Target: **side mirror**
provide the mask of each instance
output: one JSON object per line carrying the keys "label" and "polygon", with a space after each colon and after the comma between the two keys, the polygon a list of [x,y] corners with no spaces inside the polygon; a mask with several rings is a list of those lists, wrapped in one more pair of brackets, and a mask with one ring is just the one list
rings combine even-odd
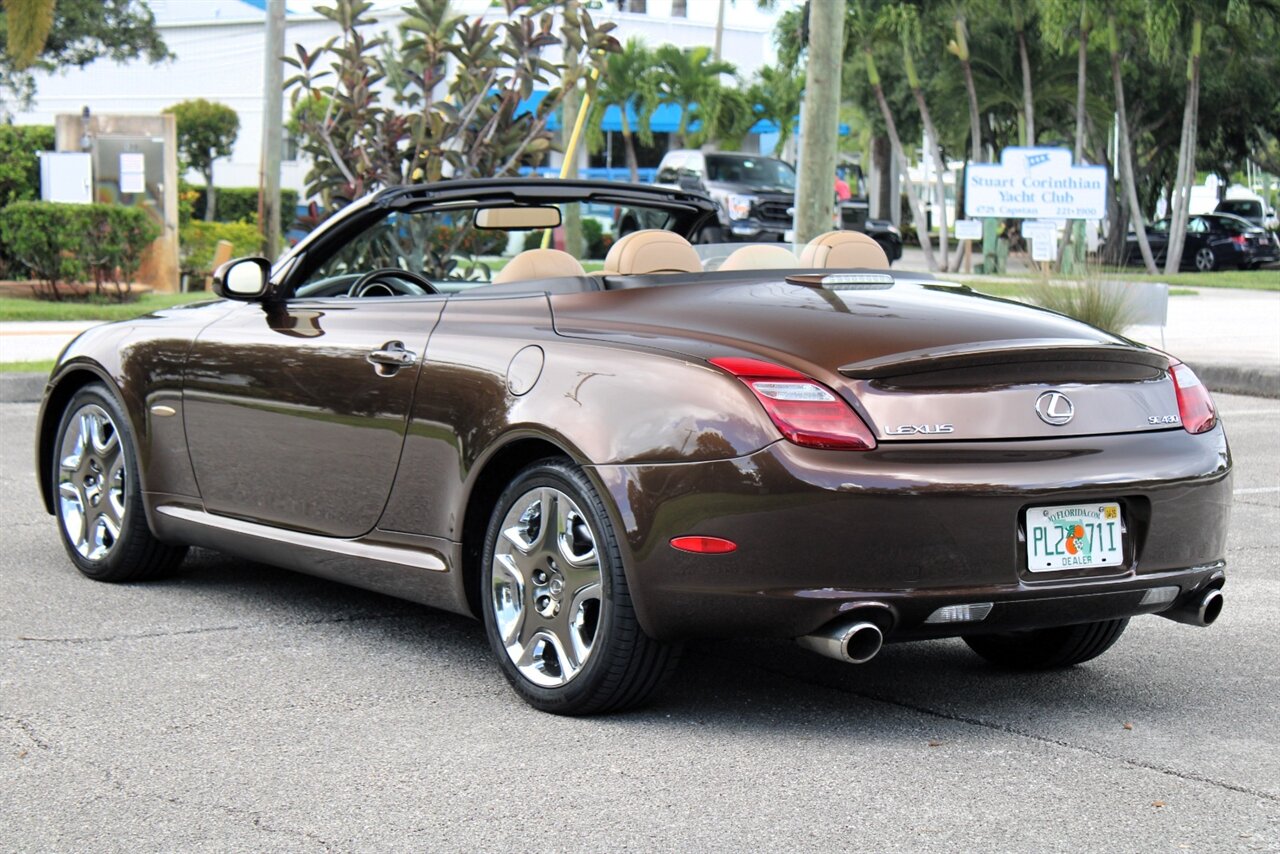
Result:
{"label": "side mirror", "polygon": [[678,178],[678,185],[681,189],[689,191],[698,191],[702,189],[703,185],[701,180],[697,173],[690,171],[681,171]]}
{"label": "side mirror", "polygon": [[213,290],[219,297],[244,301],[254,301],[261,298],[268,289],[271,264],[267,259],[259,257],[243,257],[227,261],[215,271],[213,278]]}

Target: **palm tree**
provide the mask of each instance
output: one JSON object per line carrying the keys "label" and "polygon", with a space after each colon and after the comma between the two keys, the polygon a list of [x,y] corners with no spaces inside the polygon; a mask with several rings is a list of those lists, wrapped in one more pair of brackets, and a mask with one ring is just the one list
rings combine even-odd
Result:
{"label": "palm tree", "polygon": [[[901,43],[903,62],[909,85],[920,114],[925,131],[928,148],[927,154],[933,163],[936,181],[936,203],[940,218],[940,250],[944,271],[948,265],[948,248],[949,237],[946,210],[945,179],[945,164],[941,155],[939,137],[926,102],[915,61],[914,51],[921,41],[921,27],[919,17],[915,6],[899,2],[883,8],[877,22],[883,29],[896,33]],[[920,222],[918,226],[922,242],[929,240],[926,223]]]}
{"label": "palm tree", "polygon": [[702,113],[715,99],[720,87],[719,74],[733,74],[736,69],[733,64],[713,58],[710,48],[700,46],[684,50],[666,43],[655,51],[658,90],[662,102],[677,105],[680,109],[680,117],[675,136],[675,147],[680,148],[686,145],[694,109],[699,108],[699,118],[703,118]]}
{"label": "palm tree", "polygon": [[[604,137],[601,125],[605,111],[612,106],[618,108],[621,118],[621,132],[627,165],[632,182],[639,182],[638,162],[635,147],[636,135],[645,146],[653,143],[649,120],[659,95],[654,53],[647,48],[642,40],[633,37],[626,42],[621,52],[610,54],[595,93],[597,109],[592,112],[597,118],[589,132],[592,149],[599,149]],[[628,108],[636,114],[637,128],[633,131],[628,113]]]}
{"label": "palm tree", "polygon": [[773,152],[774,156],[780,156],[793,132],[793,123],[799,114],[806,79],[804,74],[781,67],[765,67],[759,69],[754,80],[747,91],[752,104],[761,108],[755,117],[773,122],[778,127],[778,139]]}
{"label": "palm tree", "polygon": [[966,21],[961,7],[957,7],[957,11],[953,20],[955,37],[948,45],[948,50],[960,61],[964,77],[970,116],[971,162],[985,162],[985,157],[982,149],[980,116],[972,69]]}
{"label": "palm tree", "polygon": [[[862,52],[867,75],[883,119],[893,149],[899,163],[905,165],[910,162],[901,141],[893,115],[886,98],[874,53],[876,47],[880,41],[876,23],[866,7],[857,2],[849,2],[847,7],[846,24],[847,37],[852,48]],[[907,179],[904,186],[920,238],[920,242],[929,270],[934,271],[939,269],[925,225],[926,221],[923,208],[913,182]]]}
{"label": "palm tree", "polygon": [[1121,182],[1130,210],[1130,216],[1147,273],[1155,273],[1156,269],[1146,232],[1145,223],[1137,193],[1132,161],[1132,146],[1129,136],[1130,130],[1127,116],[1121,68],[1120,37],[1117,21],[1116,9],[1112,8],[1109,12],[1107,20],[1107,31],[1112,82],[1114,90],[1118,136],[1119,166]]}

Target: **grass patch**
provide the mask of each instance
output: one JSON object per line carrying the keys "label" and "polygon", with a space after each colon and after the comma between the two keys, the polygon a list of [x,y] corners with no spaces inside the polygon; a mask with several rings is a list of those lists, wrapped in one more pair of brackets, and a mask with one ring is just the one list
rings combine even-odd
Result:
{"label": "grass patch", "polygon": [[1131,294],[1126,292],[1125,282],[1092,275],[1081,280],[1062,281],[1045,278],[1026,287],[1026,294],[1035,304],[1067,315],[1117,335],[1122,335],[1135,320],[1136,313]]}
{"label": "grass patch", "polygon": [[191,302],[217,298],[210,292],[204,291],[179,294],[146,294],[131,302],[122,303],[99,299],[80,302],[56,302],[43,300],[8,297],[0,297],[0,321],[109,321],[131,319],[157,310]]}
{"label": "grass patch", "polygon": [[34,373],[46,375],[50,374],[54,365],[54,360],[38,360],[36,361],[28,361],[0,362],[0,373]]}
{"label": "grass patch", "polygon": [[[1182,272],[1168,277],[1161,273],[1154,276],[1148,275],[1139,268],[1130,267],[1120,268],[1105,267],[1097,268],[1102,276],[1112,280],[1165,283],[1173,287],[1210,288],[1230,288],[1265,291],[1280,291],[1280,271],[1274,268],[1258,270],[1222,270],[1208,273]],[[1019,272],[1007,272],[996,276],[972,277],[962,274],[944,274],[945,278],[963,282],[978,290],[988,293],[996,293],[989,288],[1034,281],[1044,277],[1030,270]],[[1071,281],[1079,277],[1051,274],[1049,280]],[[1001,291],[997,295],[1016,295],[1016,291]]]}

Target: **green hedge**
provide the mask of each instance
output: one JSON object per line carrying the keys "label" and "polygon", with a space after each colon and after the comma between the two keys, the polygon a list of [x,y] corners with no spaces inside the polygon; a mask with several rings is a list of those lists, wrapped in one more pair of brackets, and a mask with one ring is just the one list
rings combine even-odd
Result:
{"label": "green hedge", "polygon": [[[216,221],[225,223],[246,222],[256,223],[258,215],[258,189],[254,187],[218,187],[216,195]],[[290,189],[282,189],[281,194],[282,221],[285,228],[295,219],[298,200],[298,192]],[[192,219],[203,220],[205,215],[206,195],[205,187],[200,186],[185,186],[181,189],[188,189],[195,193],[191,213]]]}
{"label": "green hedge", "polygon": [[0,209],[0,239],[13,259],[28,269],[33,277],[44,283],[47,298],[61,299],[58,283],[92,282],[97,293],[103,293],[103,286],[109,283],[116,285],[116,294],[123,298],[147,248],[160,234],[161,228],[143,209],[101,204],[80,205],[37,201],[19,201]]}
{"label": "green hedge", "polygon": [[53,151],[55,138],[53,126],[16,126],[0,124],[0,207],[19,201],[36,200],[40,198],[40,176],[38,151]]}
{"label": "green hedge", "polygon": [[179,233],[181,264],[182,272],[197,276],[204,276],[212,273],[212,263],[217,244],[221,239],[232,242],[232,258],[260,254],[262,239],[257,226],[248,222],[235,223],[207,222],[193,220],[182,227]]}

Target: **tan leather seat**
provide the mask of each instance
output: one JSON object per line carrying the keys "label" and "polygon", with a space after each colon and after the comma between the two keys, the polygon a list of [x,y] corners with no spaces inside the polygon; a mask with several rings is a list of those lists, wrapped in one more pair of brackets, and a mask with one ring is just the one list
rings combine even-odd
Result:
{"label": "tan leather seat", "polygon": [[678,234],[656,229],[648,229],[631,233],[618,240],[610,249],[605,259],[603,271],[606,275],[638,275],[660,273],[703,272],[699,257],[689,242]]}
{"label": "tan leather seat", "polygon": [[854,268],[889,269],[890,265],[886,254],[876,241],[863,233],[852,231],[831,231],[819,236],[808,243],[800,255],[800,266],[814,268]]}
{"label": "tan leather seat", "polygon": [[733,251],[718,268],[721,271],[761,270],[769,269],[790,269],[804,266],[792,251],[780,245],[748,245]]}
{"label": "tan leather seat", "polygon": [[548,248],[538,248],[523,251],[514,257],[491,281],[495,284],[553,278],[579,276],[585,276],[586,272],[578,260],[564,251]]}

